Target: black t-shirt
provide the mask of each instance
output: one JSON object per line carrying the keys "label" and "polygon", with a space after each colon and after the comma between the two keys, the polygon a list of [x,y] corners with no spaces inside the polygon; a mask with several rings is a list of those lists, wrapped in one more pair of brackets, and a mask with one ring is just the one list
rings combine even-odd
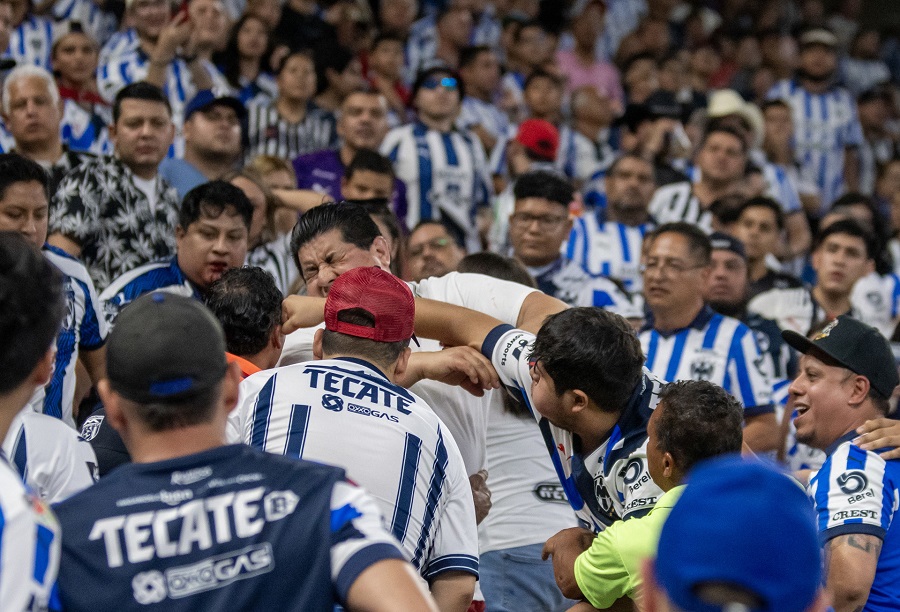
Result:
{"label": "black t-shirt", "polygon": [[748,300],[752,299],[762,293],[774,289],[782,289],[802,287],[804,282],[794,276],[786,273],[769,270],[764,276],[755,281],[750,280],[748,295]]}
{"label": "black t-shirt", "polygon": [[99,474],[101,478],[117,467],[131,462],[131,457],[118,432],[110,425],[105,413],[105,408],[101,407],[87,418],[81,428],[81,436],[90,443],[97,457]]}

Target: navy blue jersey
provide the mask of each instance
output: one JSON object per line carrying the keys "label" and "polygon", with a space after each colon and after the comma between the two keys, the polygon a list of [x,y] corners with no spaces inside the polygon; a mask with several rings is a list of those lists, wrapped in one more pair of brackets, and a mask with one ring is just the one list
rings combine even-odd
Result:
{"label": "navy blue jersey", "polygon": [[375,502],[363,491],[345,480],[340,468],[276,456],[239,445],[221,447],[188,456],[154,463],[124,465],[89,489],[55,507],[65,536],[59,583],[60,596],[65,610],[164,610],[168,612],[208,610],[271,610],[305,612],[332,612],[336,603],[344,601],[351,585],[366,568],[383,559],[403,558],[394,540],[383,528]]}

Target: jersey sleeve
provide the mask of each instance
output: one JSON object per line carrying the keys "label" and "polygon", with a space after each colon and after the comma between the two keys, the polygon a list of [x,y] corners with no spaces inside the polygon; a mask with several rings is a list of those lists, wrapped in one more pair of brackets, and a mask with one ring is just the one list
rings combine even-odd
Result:
{"label": "jersey sleeve", "polygon": [[750,417],[775,411],[771,401],[771,382],[762,367],[763,359],[761,355],[753,333],[747,327],[742,325],[735,332],[729,352],[726,377],[722,387],[740,401],[744,407],[744,415]]}
{"label": "jersey sleeve", "polygon": [[45,474],[44,499],[49,503],[54,504],[62,501],[92,486],[98,480],[98,461],[90,443],[80,438],[72,429],[71,433],[60,437],[65,443],[56,445],[52,451],[54,460],[45,463],[51,470]]}
{"label": "jersey sleeve", "polygon": [[596,608],[607,609],[618,599],[628,594],[634,587],[634,578],[631,574],[619,551],[618,530],[625,523],[616,523],[598,534],[589,548],[575,559],[574,574],[578,587],[589,603]]}
{"label": "jersey sleeve", "polygon": [[478,575],[478,542],[474,503],[470,484],[465,473],[463,460],[452,437],[442,430],[441,435],[447,454],[447,477],[448,501],[438,521],[431,556],[422,566],[422,576],[429,581],[446,571],[460,571]]}
{"label": "jersey sleeve", "polygon": [[647,463],[647,448],[649,438],[644,440],[642,444],[633,451],[615,462],[610,471],[610,477],[604,479],[604,484],[607,488],[607,492],[613,501],[613,505],[617,514],[624,519],[641,518],[649,513],[663,493],[657,484],[651,479]]}
{"label": "jersey sleeve", "polygon": [[844,534],[869,534],[883,539],[896,511],[896,486],[887,474],[885,460],[875,453],[865,451],[854,445],[845,442],[834,452],[812,478],[810,484],[810,494],[814,501],[820,538],[824,542]]}
{"label": "jersey sleeve", "polygon": [[87,275],[85,281],[78,283],[84,295],[84,314],[80,326],[79,347],[86,350],[94,350],[99,348],[104,344],[109,331],[109,327],[105,318],[97,311],[101,304],[93,282]]}
{"label": "jersey sleeve", "polygon": [[330,505],[331,561],[332,581],[341,601],[346,602],[349,591],[354,582],[366,569],[380,561],[388,559],[404,559],[396,541],[383,527],[382,518],[375,501],[362,489],[344,481],[336,483],[332,492]]}
{"label": "jersey sleeve", "polygon": [[479,274],[452,272],[441,277],[431,277],[411,285],[415,296],[441,301],[471,309],[493,317],[510,325],[516,325],[524,300],[537,289],[515,283]]}
{"label": "jersey sleeve", "polygon": [[[531,378],[529,360],[533,347],[535,336],[527,332],[515,328],[510,325],[503,324],[496,327],[487,335],[482,345],[482,352],[492,363],[502,383],[507,387],[518,391],[525,397],[527,405],[531,411]],[[533,411],[534,418],[539,419],[539,415]]]}

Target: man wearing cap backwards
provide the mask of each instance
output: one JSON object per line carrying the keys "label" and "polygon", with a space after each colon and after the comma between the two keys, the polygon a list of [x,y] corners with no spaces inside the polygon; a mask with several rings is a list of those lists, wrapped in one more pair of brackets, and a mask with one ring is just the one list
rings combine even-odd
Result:
{"label": "man wearing cap backwards", "polygon": [[622,289],[607,278],[588,274],[582,267],[560,254],[562,244],[570,232],[573,223],[569,217],[569,204],[574,197],[574,190],[567,180],[555,174],[540,171],[526,173],[516,181],[514,188],[515,205],[509,220],[512,254],[526,266],[541,291],[573,306],[593,306],[602,307],[628,318],[642,320],[643,314]]}
{"label": "man wearing cap backwards", "polygon": [[202,90],[187,104],[183,129],[185,149],[183,158],[167,158],[160,164],[160,175],[177,189],[180,200],[196,186],[219,178],[236,167],[242,155],[241,140],[241,122],[246,115],[246,110],[238,99],[230,96],[217,96],[212,90]]}
{"label": "man wearing cap backwards", "polygon": [[795,78],[779,81],[767,94],[768,99],[782,99],[790,104],[793,116],[795,152],[802,178],[818,187],[820,194],[820,215],[828,211],[834,201],[844,192],[858,190],[859,169],[858,148],[863,144],[863,136],[857,113],[856,102],[847,90],[834,84],[837,71],[837,38],[828,29],[816,28],[805,31],[800,37],[799,67]]}
{"label": "man wearing cap backwards", "polygon": [[824,612],[829,609],[827,596],[821,590],[822,559],[816,535],[814,519],[802,490],[794,481],[763,463],[728,457],[705,462],[692,470],[689,483],[662,528],[656,558],[645,561],[643,571],[645,583],[641,609],[648,612]]}
{"label": "man wearing cap backwards", "polygon": [[650,314],[639,336],[646,358],[646,367],[660,377],[669,380],[707,380],[720,385],[735,396],[744,405],[746,420],[745,441],[756,452],[776,449],[778,442],[778,431],[771,399],[771,373],[761,367],[763,360],[753,332],[740,321],[714,312],[703,299],[711,271],[711,244],[709,238],[696,226],[681,222],[662,225],[648,237],[644,261],[644,299]]}
{"label": "man wearing cap backwards", "polygon": [[481,236],[490,224],[490,199],[492,192],[483,148],[477,138],[469,132],[455,129],[454,124],[460,111],[463,92],[458,77],[448,68],[437,67],[419,72],[412,89],[412,98],[417,114],[416,122],[391,129],[381,144],[381,152],[394,162],[397,177],[406,184],[408,205],[406,220],[408,227],[414,227],[420,220],[442,220],[458,240],[470,251],[481,250]]}
{"label": "man wearing cap backwards", "polygon": [[242,399],[238,408],[239,430],[245,444],[274,453],[342,466],[375,497],[392,534],[399,540],[404,554],[428,583],[441,611],[465,611],[471,602],[478,569],[478,550],[473,499],[462,458],[450,433],[428,406],[397,383],[408,385],[423,375],[408,368],[415,309],[413,294],[404,282],[377,267],[359,267],[341,275],[330,287],[325,304],[325,329],[316,330],[314,345],[315,360],[256,373],[242,383]]}
{"label": "man wearing cap backwards", "polygon": [[712,127],[704,135],[694,160],[701,177],[695,182],[687,181],[665,185],[657,189],[649,205],[650,214],[659,223],[683,221],[697,225],[706,231],[712,231],[712,215],[708,207],[717,199],[738,193],[743,189],[748,156],[747,144],[742,135],[731,128]]}
{"label": "man wearing cap backwards", "polygon": [[854,443],[858,428],[868,420],[886,416],[889,409],[888,399],[900,383],[894,358],[888,342],[877,330],[849,317],[841,315],[810,340],[794,331],[783,332],[785,340],[803,354],[800,361],[800,373],[788,389],[798,416],[794,420],[797,440],[826,452],[827,458],[821,468],[810,476],[808,490],[818,516],[818,527],[826,556],[826,589],[831,596],[836,612],[863,610],[880,612],[900,609],[900,592],[897,587],[900,552],[900,523],[897,519],[897,500],[900,495],[900,460],[884,460],[877,452],[863,450]]}
{"label": "man wearing cap backwards", "polygon": [[155,292],[139,299],[123,313],[109,340],[109,375],[99,387],[109,420],[122,436],[134,461],[94,486],[56,507],[65,537],[59,592],[65,610],[140,610],[157,603],[169,610],[269,609],[325,612],[338,603],[351,610],[434,610],[433,602],[421,590],[390,535],[382,528],[377,505],[365,492],[348,482],[339,468],[274,457],[244,446],[224,446],[227,415],[238,401],[238,365],[226,363],[223,332],[209,311],[197,301],[185,297]]}

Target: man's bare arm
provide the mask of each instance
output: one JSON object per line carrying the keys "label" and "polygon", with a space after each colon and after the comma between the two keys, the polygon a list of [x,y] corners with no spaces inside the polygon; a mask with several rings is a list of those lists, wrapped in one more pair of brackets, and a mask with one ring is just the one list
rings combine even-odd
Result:
{"label": "man's bare arm", "polygon": [[542,292],[536,291],[528,295],[525,299],[520,310],[517,322],[516,327],[534,334],[540,329],[547,317],[566,309],[568,307],[565,303]]}
{"label": "man's bare arm", "polygon": [[476,578],[472,573],[457,571],[449,571],[442,573],[432,580],[430,587],[432,596],[441,612],[465,612],[471,605],[474,593]]}
{"label": "man's bare arm", "polygon": [[575,578],[575,562],[577,557],[586,550],[590,548],[595,536],[591,531],[578,527],[574,527],[559,532],[546,542],[542,552],[542,559],[552,558],[554,576],[558,587],[564,596],[570,599],[578,600],[584,598]]}
{"label": "man's bare arm", "polygon": [[867,600],[875,576],[878,559],[882,548],[882,540],[876,536],[868,534],[848,534],[833,538],[826,546],[826,590],[831,594],[834,612],[857,612],[862,610]]}
{"label": "man's bare arm", "polygon": [[374,564],[362,572],[349,589],[346,606],[350,612],[393,612],[400,610],[415,612],[438,612],[438,608],[430,594],[426,590],[409,563],[396,559],[385,559]]}

